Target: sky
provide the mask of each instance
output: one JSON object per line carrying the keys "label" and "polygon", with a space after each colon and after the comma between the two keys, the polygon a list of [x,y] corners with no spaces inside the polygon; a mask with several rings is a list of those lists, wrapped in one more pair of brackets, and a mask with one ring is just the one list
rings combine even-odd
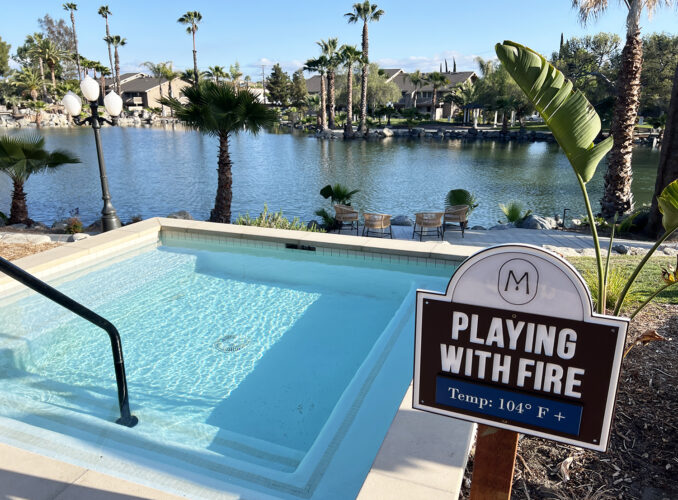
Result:
{"label": "sky", "polygon": [[[145,61],[159,62],[172,61],[175,69],[183,70],[193,66],[191,37],[176,20],[188,10],[198,10],[204,16],[196,35],[198,66],[202,70],[215,65],[227,67],[238,61],[244,74],[260,81],[263,64],[268,75],[273,64],[278,63],[290,73],[302,66],[305,60],[319,55],[318,40],[339,37],[339,44],[361,45],[361,25],[347,23],[344,14],[352,9],[352,1],[322,0],[260,0],[256,2],[237,0],[107,0],[79,0],[76,15],[76,27],[80,51],[85,57],[108,64],[104,19],[97,14],[98,7],[106,2],[113,15],[109,18],[111,34],[126,37],[128,44],[120,49],[121,71],[139,71]],[[622,2],[610,0],[608,10],[601,16],[582,26],[570,0],[487,0],[483,1],[449,0],[422,3],[403,0],[375,0],[385,12],[379,22],[369,24],[369,58],[384,68],[402,68],[406,71],[436,71],[446,58],[451,71],[452,59],[456,59],[458,71],[477,70],[476,57],[495,58],[493,44],[508,39],[526,45],[548,57],[559,47],[561,31],[567,39],[603,31],[618,33],[624,40],[626,9]],[[48,13],[55,18],[63,18],[70,23],[69,13],[63,10],[61,0],[33,0],[27,3],[10,0],[0,0],[2,15],[0,19],[0,38],[12,45],[11,53],[25,41],[25,36],[39,30],[37,19]],[[661,32],[678,35],[678,10],[674,7],[660,7],[651,20],[644,16],[641,23],[642,33]]]}

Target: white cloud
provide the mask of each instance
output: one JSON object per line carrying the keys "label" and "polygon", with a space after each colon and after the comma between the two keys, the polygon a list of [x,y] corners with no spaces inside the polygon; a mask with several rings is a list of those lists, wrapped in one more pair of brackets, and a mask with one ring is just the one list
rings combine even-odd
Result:
{"label": "white cloud", "polygon": [[446,51],[432,56],[411,56],[399,58],[383,58],[375,60],[379,66],[385,68],[401,68],[407,72],[419,70],[423,72],[439,71],[441,63],[444,71],[445,67],[445,60],[447,60],[448,68],[451,72],[453,68],[453,60],[456,60],[457,67],[457,71],[477,71],[478,66],[475,60],[476,55],[466,55],[453,51]]}

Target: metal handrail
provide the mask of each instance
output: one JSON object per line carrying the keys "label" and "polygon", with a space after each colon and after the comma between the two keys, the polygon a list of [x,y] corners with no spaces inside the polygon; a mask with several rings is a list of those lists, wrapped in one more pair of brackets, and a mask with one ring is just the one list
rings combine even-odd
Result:
{"label": "metal handrail", "polygon": [[114,325],[104,318],[12,263],[0,256],[0,271],[49,299],[62,306],[93,324],[105,330],[110,338],[114,362],[119,404],[121,417],[115,422],[128,427],[134,427],[138,422],[138,418],[130,414],[127,385],[120,336]]}

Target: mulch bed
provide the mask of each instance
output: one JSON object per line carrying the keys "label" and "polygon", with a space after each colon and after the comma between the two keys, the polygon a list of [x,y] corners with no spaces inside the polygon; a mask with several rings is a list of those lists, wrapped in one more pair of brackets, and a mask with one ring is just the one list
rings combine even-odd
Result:
{"label": "mulch bed", "polygon": [[37,253],[62,245],[62,243],[25,244],[6,244],[0,243],[0,256],[8,260],[15,260],[32,254]]}
{"label": "mulch bed", "polygon": [[[647,330],[653,330],[672,340],[655,342],[633,348],[624,361],[609,447],[605,454],[523,435],[520,436],[513,485],[512,498],[521,500],[550,499],[612,499],[671,500],[678,498],[678,373],[675,362],[678,357],[678,305],[654,305],[648,307],[634,319],[630,327],[628,339],[635,340]],[[465,474],[461,498],[469,497],[473,458],[471,454]]]}

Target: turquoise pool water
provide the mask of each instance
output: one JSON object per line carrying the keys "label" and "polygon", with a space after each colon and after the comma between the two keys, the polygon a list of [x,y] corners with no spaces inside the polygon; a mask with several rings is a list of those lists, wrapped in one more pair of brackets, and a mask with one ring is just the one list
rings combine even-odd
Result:
{"label": "turquoise pool water", "polygon": [[[196,497],[210,497],[212,490],[257,497],[348,498],[356,495],[411,379],[414,296],[417,287],[443,291],[453,268],[385,263],[353,257],[334,258],[303,251],[220,247],[198,244],[185,249],[167,243],[113,264],[56,281],[59,289],[115,323],[122,337],[132,410],[141,423],[131,430],[112,424],[117,416],[114,374],[109,342],[104,332],[37,295],[4,299],[0,306],[0,428],[16,423],[45,431],[44,441],[57,440],[55,456],[82,463],[86,452],[64,452],[79,445],[108,457],[105,473],[111,473],[111,462],[130,459],[141,467],[140,477],[122,466],[120,476],[166,488],[163,473],[179,479],[172,489]],[[187,491],[184,482],[205,487],[206,491]]]}

